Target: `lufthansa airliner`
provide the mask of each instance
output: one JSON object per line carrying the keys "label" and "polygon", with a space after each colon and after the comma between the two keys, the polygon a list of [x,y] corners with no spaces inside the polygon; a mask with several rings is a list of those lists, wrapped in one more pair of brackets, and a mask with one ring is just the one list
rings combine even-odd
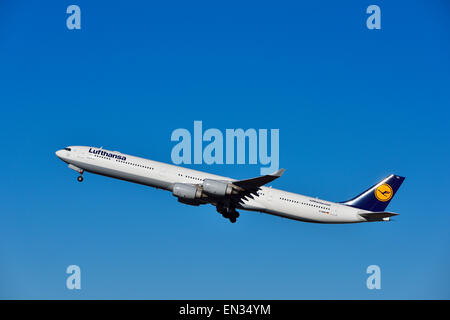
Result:
{"label": "lufthansa airliner", "polygon": [[306,222],[327,223],[350,223],[380,221],[389,221],[396,213],[385,211],[391,200],[401,185],[405,178],[394,174],[390,175],[351,200],[337,203],[310,197],[264,186],[282,175],[285,169],[279,170],[271,174],[243,180],[237,180],[177,166],[150,160],[100,148],[84,146],[69,146],[56,152],[56,155],[72,169],[79,173],[77,180],[82,183],[84,171],[170,191],[181,203],[194,206],[206,204],[212,204],[221,215],[234,223],[239,216],[238,209],[260,212]]}

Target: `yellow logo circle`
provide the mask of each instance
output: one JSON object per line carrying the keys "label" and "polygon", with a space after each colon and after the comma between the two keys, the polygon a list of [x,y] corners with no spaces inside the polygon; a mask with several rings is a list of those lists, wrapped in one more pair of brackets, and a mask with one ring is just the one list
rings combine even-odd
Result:
{"label": "yellow logo circle", "polygon": [[378,200],[384,202],[388,201],[392,198],[393,194],[393,191],[390,185],[386,184],[383,184],[381,185],[375,189],[375,195]]}

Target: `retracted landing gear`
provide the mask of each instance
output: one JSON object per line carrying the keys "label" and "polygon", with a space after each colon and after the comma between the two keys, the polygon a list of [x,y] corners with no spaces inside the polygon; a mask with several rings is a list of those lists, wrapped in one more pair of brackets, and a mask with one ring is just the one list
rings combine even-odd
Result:
{"label": "retracted landing gear", "polygon": [[219,213],[222,214],[223,217],[227,219],[232,223],[234,223],[236,222],[238,217],[239,217],[239,213],[234,209],[236,208],[225,206],[221,206],[217,205],[216,208]]}

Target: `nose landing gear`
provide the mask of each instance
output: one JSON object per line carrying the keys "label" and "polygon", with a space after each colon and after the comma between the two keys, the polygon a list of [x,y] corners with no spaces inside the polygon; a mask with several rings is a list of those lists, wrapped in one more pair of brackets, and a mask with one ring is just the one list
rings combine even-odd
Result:
{"label": "nose landing gear", "polygon": [[68,167],[73,170],[77,171],[77,172],[81,175],[77,177],[78,182],[82,182],[83,180],[83,176],[84,170],[72,164],[69,164]]}

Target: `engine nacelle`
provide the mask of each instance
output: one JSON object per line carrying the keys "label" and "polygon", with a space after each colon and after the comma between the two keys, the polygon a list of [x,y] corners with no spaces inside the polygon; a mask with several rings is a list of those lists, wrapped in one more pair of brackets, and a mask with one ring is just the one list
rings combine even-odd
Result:
{"label": "engine nacelle", "polygon": [[203,191],[207,194],[209,195],[221,197],[232,194],[233,190],[232,186],[229,184],[225,182],[214,180],[209,179],[205,179],[203,183]]}
{"label": "engine nacelle", "polygon": [[197,199],[201,198],[202,194],[201,190],[195,186],[187,184],[180,183],[176,183],[173,187],[172,194],[180,199],[191,199],[189,200]]}

